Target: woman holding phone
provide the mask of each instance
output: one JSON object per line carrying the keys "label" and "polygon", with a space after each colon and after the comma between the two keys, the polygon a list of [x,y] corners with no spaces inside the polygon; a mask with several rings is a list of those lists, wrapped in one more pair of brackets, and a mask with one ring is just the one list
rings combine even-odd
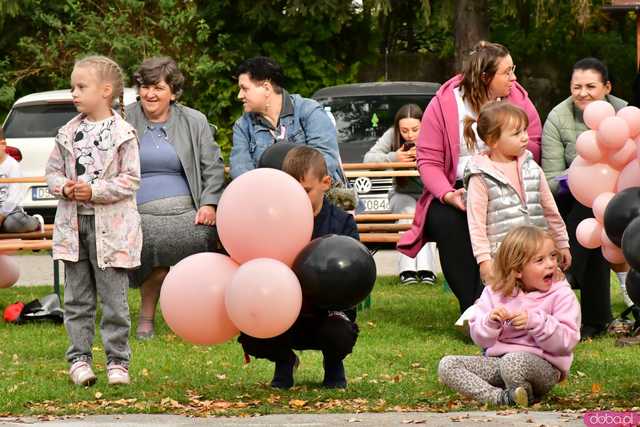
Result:
{"label": "woman holding phone", "polygon": [[[394,124],[378,139],[376,143],[364,156],[364,162],[412,162],[416,160],[416,143],[421,126],[422,110],[417,104],[406,104],[398,110],[394,119]],[[399,253],[399,276],[401,284],[412,284],[420,281],[431,285],[435,282],[434,265],[434,257],[435,243],[428,243],[412,258]],[[393,185],[388,196],[392,211],[399,214],[403,213],[414,214],[417,201],[423,192],[423,185],[420,177],[400,177],[394,178]],[[399,220],[398,223],[411,223],[411,219],[406,220]]]}

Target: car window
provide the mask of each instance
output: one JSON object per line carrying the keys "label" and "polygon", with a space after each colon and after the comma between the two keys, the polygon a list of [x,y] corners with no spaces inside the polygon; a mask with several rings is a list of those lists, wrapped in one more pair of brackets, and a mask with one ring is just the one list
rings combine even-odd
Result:
{"label": "car window", "polygon": [[72,103],[63,103],[59,104],[51,104],[20,106],[14,108],[7,119],[4,126],[5,138],[34,138],[55,137],[60,127],[66,123],[78,113]]}
{"label": "car window", "polygon": [[318,101],[330,110],[336,121],[337,137],[342,160],[346,162],[361,162],[365,154],[380,136],[393,125],[393,120],[397,111],[404,105],[408,103],[414,103],[424,109],[432,97],[429,95],[387,95],[379,96],[335,97],[330,99],[322,99]]}

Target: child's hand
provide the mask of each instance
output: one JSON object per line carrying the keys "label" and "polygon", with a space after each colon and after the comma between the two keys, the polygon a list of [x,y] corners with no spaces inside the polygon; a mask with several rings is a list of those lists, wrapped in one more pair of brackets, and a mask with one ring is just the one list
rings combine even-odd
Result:
{"label": "child's hand", "polygon": [[92,190],[90,184],[83,182],[78,182],[74,187],[73,192],[75,200],[80,201],[87,201],[91,200],[92,194]]}
{"label": "child's hand", "polygon": [[560,256],[560,265],[559,265],[562,270],[565,271],[571,266],[572,260],[571,254],[569,248],[564,248],[559,250]]}
{"label": "child's hand", "polygon": [[488,260],[481,262],[479,266],[481,278],[484,283],[488,284],[492,283],[493,275],[493,261],[491,260]]}
{"label": "child's hand", "polygon": [[74,191],[74,189],[76,185],[76,181],[71,180],[67,180],[69,181],[66,181],[62,189],[62,195],[67,198],[71,200],[75,200]]}
{"label": "child's hand", "polygon": [[216,211],[214,206],[208,205],[203,205],[198,209],[195,220],[195,224],[202,224],[212,226],[215,224],[216,216]]}
{"label": "child's hand", "polygon": [[528,320],[528,313],[525,309],[524,311],[514,314],[510,320],[510,324],[516,329],[521,330],[526,328]]}
{"label": "child's hand", "polygon": [[509,319],[511,315],[509,313],[503,306],[498,306],[500,307],[495,308],[490,312],[489,316],[490,320],[492,320],[498,322],[502,322]]}

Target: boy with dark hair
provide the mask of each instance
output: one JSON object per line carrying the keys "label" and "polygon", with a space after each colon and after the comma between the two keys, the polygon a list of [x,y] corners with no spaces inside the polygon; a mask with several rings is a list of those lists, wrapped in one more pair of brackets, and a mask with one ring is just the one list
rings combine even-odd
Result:
{"label": "boy with dark hair", "polygon": [[[347,384],[343,363],[343,359],[352,351],[358,336],[358,327],[355,322],[356,310],[352,309],[344,311],[326,311],[303,302],[302,310],[297,320],[289,330],[277,337],[266,339],[260,339],[241,334],[239,340],[246,354],[259,358],[264,358],[275,362],[275,371],[271,386],[277,388],[289,388],[294,385],[293,373],[300,361],[293,351],[311,349],[322,351],[324,372],[323,386],[330,388],[345,388]],[[298,180],[307,192],[311,201],[314,214],[314,226],[312,239],[329,234],[344,235],[359,239],[356,223],[352,215],[333,205],[327,200],[324,194],[332,185],[323,156],[319,151],[307,146],[300,146],[290,150],[283,162],[283,170]]]}

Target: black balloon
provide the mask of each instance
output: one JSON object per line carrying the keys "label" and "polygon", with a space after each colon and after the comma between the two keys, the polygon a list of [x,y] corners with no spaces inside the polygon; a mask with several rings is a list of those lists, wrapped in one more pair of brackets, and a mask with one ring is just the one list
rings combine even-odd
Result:
{"label": "black balloon", "polygon": [[640,306],[640,273],[634,269],[632,269],[628,272],[625,284],[626,284],[626,289],[628,294],[630,298],[634,303],[636,305]]}
{"label": "black balloon", "polygon": [[365,246],[360,242],[348,236],[328,235],[312,240],[300,253],[296,258],[292,267],[301,284],[304,302],[323,309],[334,310],[343,310],[353,307],[366,298],[373,288],[376,278],[376,267],[373,257]]}
{"label": "black balloon", "polygon": [[604,215],[604,227],[609,238],[616,246],[621,247],[623,234],[626,228],[636,217],[640,216],[640,187],[632,187],[619,192],[611,199],[606,208]]}
{"label": "black balloon", "polygon": [[284,142],[280,142],[274,144],[266,150],[264,152],[261,156],[258,162],[258,167],[260,168],[264,167],[268,168],[272,168],[282,170],[283,163],[284,159],[290,150],[299,145],[294,143]]}
{"label": "black balloon", "polygon": [[640,271],[640,216],[631,222],[626,228],[623,234],[622,243],[622,248],[625,259],[633,269]]}

